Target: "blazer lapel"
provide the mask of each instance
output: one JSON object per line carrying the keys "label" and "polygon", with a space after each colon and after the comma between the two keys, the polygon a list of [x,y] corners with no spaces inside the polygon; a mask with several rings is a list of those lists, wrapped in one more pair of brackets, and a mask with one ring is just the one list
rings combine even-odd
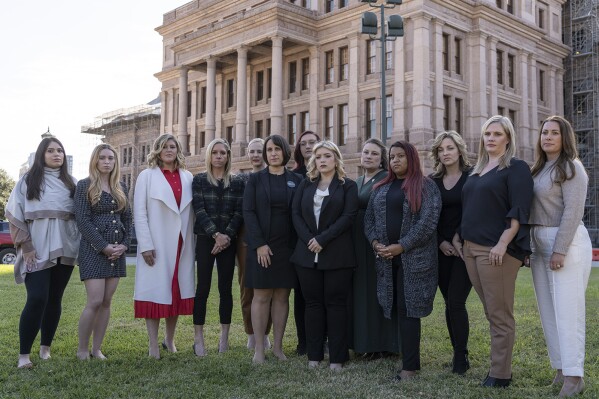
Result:
{"label": "blazer lapel", "polygon": [[339,185],[339,181],[337,177],[335,176],[329,185],[328,189],[329,193],[329,195],[328,196],[324,198],[322,206],[321,213],[323,213],[326,207],[329,203],[330,202],[330,198],[333,196]]}
{"label": "blazer lapel", "polygon": [[157,200],[161,201],[169,208],[178,214],[180,212],[170,185],[166,179],[162,171],[159,167],[155,167],[152,173],[152,183],[150,193],[150,197]]}
{"label": "blazer lapel", "polygon": [[180,175],[182,187],[182,192],[181,203],[179,209],[182,210],[190,204],[192,200],[192,193],[191,188],[192,182],[192,178],[189,174],[184,172],[185,171],[180,171]]}
{"label": "blazer lapel", "polygon": [[289,171],[285,169],[285,176],[286,184],[287,190],[286,188],[287,200],[288,206],[291,207],[291,203],[293,198],[293,195],[299,184],[299,183],[294,180],[293,177],[293,172],[289,172]]}
{"label": "blazer lapel", "polygon": [[317,182],[311,182],[305,190],[304,196],[305,200],[302,201],[302,208],[305,202],[306,208],[304,210],[307,215],[307,219],[306,221],[312,231],[316,232],[318,231],[317,226],[316,219],[314,213],[314,205],[313,199],[317,189]]}

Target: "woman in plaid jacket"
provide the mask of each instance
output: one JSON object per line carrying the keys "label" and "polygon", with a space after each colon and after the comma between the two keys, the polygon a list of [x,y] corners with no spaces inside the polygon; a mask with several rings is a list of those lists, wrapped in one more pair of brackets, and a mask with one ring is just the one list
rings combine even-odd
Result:
{"label": "woman in plaid jacket", "polygon": [[221,334],[218,350],[222,353],[228,349],[228,339],[233,305],[232,292],[232,282],[234,273],[237,233],[243,221],[242,206],[244,183],[242,179],[231,174],[231,153],[229,145],[225,140],[218,138],[209,143],[206,152],[206,171],[195,176],[192,183],[193,207],[196,217],[194,232],[197,236],[196,247],[197,277],[197,286],[194,304],[193,320],[195,327],[194,351],[197,356],[206,356],[203,329],[205,322],[207,300],[210,290],[213,266],[216,258],[218,274],[218,286],[220,298],[219,311]]}

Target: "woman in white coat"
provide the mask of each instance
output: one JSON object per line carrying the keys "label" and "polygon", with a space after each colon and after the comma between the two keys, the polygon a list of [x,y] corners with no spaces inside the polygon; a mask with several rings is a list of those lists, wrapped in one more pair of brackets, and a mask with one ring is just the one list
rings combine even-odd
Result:
{"label": "woman in white coat", "polygon": [[194,216],[191,205],[192,197],[191,188],[192,174],[186,170],[180,143],[173,135],[166,134],[158,137],[153,144],[151,152],[148,157],[149,168],[141,172],[137,179],[134,198],[134,220],[138,245],[134,298],[136,318],[145,318],[149,339],[149,356],[159,359],[158,329],[161,317],[166,319],[166,336],[161,345],[170,352],[176,352],[174,341],[175,329],[179,315],[192,315],[195,292],[194,281],[194,250],[195,246],[193,230]]}

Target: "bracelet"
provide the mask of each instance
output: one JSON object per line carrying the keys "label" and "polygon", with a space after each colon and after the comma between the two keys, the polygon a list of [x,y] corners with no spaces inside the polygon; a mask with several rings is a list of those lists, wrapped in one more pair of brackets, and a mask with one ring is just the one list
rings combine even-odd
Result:
{"label": "bracelet", "polygon": [[218,232],[217,232],[213,234],[212,237],[214,239],[216,239],[220,233]]}

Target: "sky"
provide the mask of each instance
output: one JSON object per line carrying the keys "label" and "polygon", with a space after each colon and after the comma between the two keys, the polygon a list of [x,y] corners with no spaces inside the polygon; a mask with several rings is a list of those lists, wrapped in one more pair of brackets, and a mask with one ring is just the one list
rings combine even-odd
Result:
{"label": "sky", "polygon": [[81,138],[81,126],[93,123],[99,115],[121,108],[128,108],[146,103],[157,97],[160,91],[160,83],[153,75],[162,69],[162,38],[154,29],[161,25],[164,14],[188,2],[187,0],[113,0],[91,1],[59,0],[51,2],[43,0],[25,1],[11,1],[9,6],[2,6],[3,21],[0,25],[0,36],[2,41],[0,63],[0,137],[3,142],[0,158],[0,168],[6,170],[13,179],[17,180],[20,167],[36,149],[42,135],[47,129],[64,143],[66,155],[74,155],[74,176],[78,178],[86,177],[93,140]]}

